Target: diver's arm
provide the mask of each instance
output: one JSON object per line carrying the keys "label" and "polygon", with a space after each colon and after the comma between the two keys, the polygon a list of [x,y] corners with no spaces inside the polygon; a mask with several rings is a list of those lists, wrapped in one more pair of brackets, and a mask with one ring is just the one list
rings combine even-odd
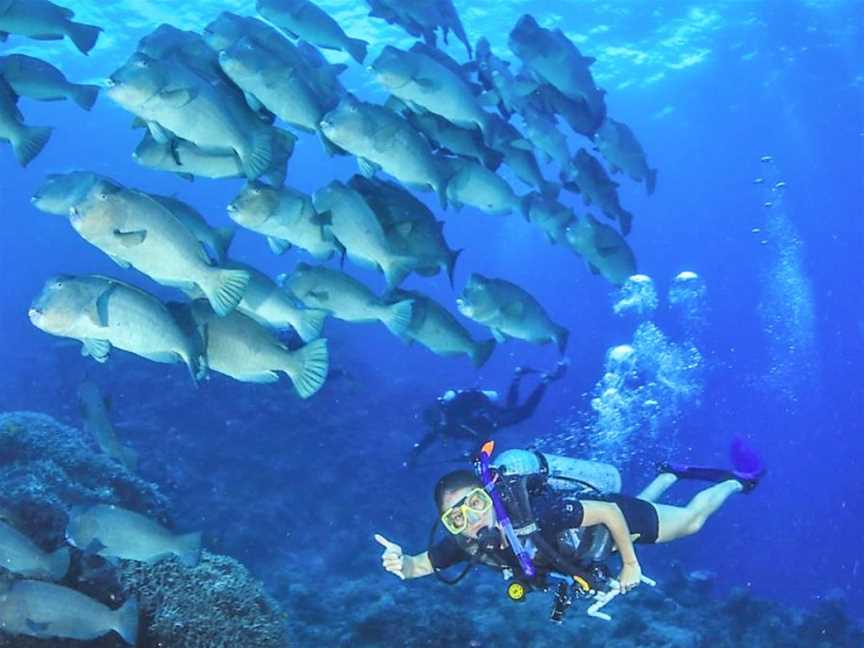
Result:
{"label": "diver's arm", "polygon": [[416,578],[431,575],[434,570],[427,552],[411,556],[405,556],[403,559],[403,574],[406,579]]}
{"label": "diver's arm", "polygon": [[582,526],[593,526],[600,524],[606,526],[610,533],[623,562],[622,570],[619,579],[622,592],[628,591],[639,584],[641,577],[641,568],[638,561],[628,525],[619,507],[615,503],[589,500],[581,500],[583,511],[583,517]]}

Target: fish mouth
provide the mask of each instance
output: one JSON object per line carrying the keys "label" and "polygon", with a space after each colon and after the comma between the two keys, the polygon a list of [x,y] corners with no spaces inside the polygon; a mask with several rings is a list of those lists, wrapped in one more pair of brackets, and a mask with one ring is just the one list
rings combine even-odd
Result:
{"label": "fish mouth", "polygon": [[237,207],[233,202],[226,207],[227,212],[232,214],[237,212],[238,208]]}
{"label": "fish mouth", "polygon": [[30,321],[34,324],[38,324],[41,320],[43,315],[42,311],[35,307],[31,307],[28,311],[28,317]]}
{"label": "fish mouth", "polygon": [[104,80],[104,86],[108,88],[112,88],[118,86],[119,82],[113,77],[109,77]]}
{"label": "fish mouth", "polygon": [[30,199],[31,204],[35,204],[40,200],[42,196],[39,194],[34,194]]}

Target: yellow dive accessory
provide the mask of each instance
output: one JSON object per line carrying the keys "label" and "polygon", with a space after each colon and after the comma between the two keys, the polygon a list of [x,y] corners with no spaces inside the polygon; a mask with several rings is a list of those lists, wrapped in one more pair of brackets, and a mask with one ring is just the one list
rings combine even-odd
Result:
{"label": "yellow dive accessory", "polygon": [[490,510],[492,506],[492,501],[488,493],[483,488],[479,487],[474,489],[458,502],[446,510],[441,514],[441,520],[446,529],[452,534],[456,535],[462,532],[469,526],[469,514],[481,515]]}

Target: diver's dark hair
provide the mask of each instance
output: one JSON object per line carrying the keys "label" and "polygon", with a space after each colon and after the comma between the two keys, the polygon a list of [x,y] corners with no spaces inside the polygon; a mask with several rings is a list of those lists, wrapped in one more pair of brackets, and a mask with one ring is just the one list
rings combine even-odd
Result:
{"label": "diver's dark hair", "polygon": [[481,487],[482,484],[473,471],[465,469],[461,469],[449,473],[440,478],[435,487],[434,497],[437,508],[441,511],[445,494],[457,490],[468,487]]}

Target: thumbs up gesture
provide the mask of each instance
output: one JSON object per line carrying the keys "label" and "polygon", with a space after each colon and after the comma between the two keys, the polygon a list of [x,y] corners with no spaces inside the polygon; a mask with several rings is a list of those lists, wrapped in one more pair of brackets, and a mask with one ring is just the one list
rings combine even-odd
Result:
{"label": "thumbs up gesture", "polygon": [[375,534],[374,539],[385,548],[382,554],[382,565],[385,570],[394,574],[404,581],[405,577],[403,570],[404,566],[404,558],[402,548],[379,534]]}

